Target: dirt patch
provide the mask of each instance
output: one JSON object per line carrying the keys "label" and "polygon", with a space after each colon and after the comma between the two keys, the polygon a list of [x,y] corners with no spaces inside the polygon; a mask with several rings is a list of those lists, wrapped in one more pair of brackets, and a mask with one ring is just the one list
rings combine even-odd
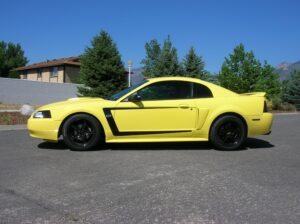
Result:
{"label": "dirt patch", "polygon": [[27,124],[27,120],[28,120],[30,116],[25,116],[23,115],[19,112],[0,112],[0,125],[8,125],[23,124]]}
{"label": "dirt patch", "polygon": [[[0,103],[0,110],[20,110],[22,106],[22,104],[12,104]],[[35,104],[30,105],[33,106],[35,108],[37,108],[41,106],[42,105]]]}

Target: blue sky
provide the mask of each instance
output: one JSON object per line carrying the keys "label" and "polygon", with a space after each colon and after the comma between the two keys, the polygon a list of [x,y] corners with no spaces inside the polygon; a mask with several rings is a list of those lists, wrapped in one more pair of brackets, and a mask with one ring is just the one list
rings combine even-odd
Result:
{"label": "blue sky", "polygon": [[131,58],[134,63],[134,67],[140,67],[140,62],[145,55],[144,45],[148,41],[155,38],[162,42],[169,34],[181,60],[191,46],[194,46],[205,62],[207,71],[218,72],[224,59],[238,43],[244,43],[247,50],[253,50],[256,56],[261,60],[266,60],[271,64],[275,66],[283,61],[293,62],[300,60],[300,0],[269,0],[247,0],[209,0],[205,1],[197,0],[106,0],[76,0],[71,1],[15,0],[4,1],[0,3],[1,8],[0,19],[0,40],[9,41],[21,44],[30,63],[51,59],[77,55],[81,54],[90,43],[91,39],[103,29],[109,32],[118,47],[124,62]]}

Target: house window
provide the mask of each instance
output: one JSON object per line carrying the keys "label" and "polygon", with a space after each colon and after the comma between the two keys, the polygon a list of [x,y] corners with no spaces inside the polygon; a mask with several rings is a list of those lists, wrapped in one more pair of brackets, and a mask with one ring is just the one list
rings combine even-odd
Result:
{"label": "house window", "polygon": [[24,71],[23,75],[23,79],[27,79],[28,71]]}
{"label": "house window", "polygon": [[51,68],[50,77],[57,77],[58,75],[58,67],[53,67]]}
{"label": "house window", "polygon": [[42,78],[42,69],[37,69],[37,78]]}

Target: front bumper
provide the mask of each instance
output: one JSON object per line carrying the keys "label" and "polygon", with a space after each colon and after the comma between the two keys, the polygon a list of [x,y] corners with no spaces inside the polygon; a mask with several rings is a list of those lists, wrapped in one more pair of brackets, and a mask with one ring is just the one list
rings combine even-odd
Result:
{"label": "front bumper", "polygon": [[28,121],[27,125],[29,132],[30,136],[36,138],[44,139],[46,140],[57,141],[59,136],[58,135],[60,125],[61,121],[57,121],[50,118],[33,118],[31,117]]}

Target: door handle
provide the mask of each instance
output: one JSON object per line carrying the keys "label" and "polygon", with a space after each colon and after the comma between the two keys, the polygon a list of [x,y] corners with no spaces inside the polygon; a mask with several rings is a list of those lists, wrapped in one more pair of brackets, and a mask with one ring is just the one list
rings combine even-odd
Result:
{"label": "door handle", "polygon": [[179,108],[185,109],[190,108],[190,106],[186,104],[181,104],[180,103]]}

